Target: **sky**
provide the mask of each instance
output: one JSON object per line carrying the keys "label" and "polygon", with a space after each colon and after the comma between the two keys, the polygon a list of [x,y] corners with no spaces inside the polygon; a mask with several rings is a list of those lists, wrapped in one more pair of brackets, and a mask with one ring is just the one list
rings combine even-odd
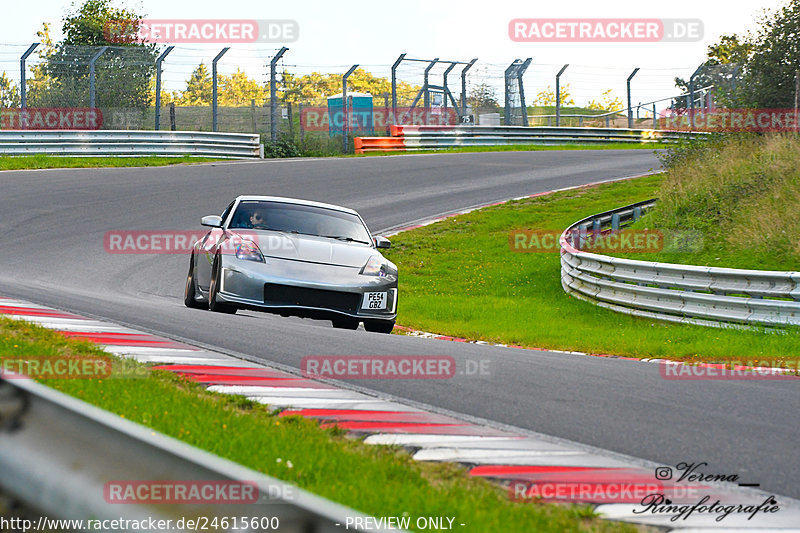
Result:
{"label": "sky", "polygon": [[[355,62],[377,75],[389,76],[391,65],[401,52],[416,58],[430,59],[435,57],[460,61],[478,57],[471,83],[483,80],[502,88],[502,70],[516,58],[534,58],[523,80],[529,103],[545,87],[554,85],[554,76],[563,64],[571,64],[562,77],[562,86],[567,84],[577,104],[584,104],[609,88],[617,96],[625,98],[625,80],[635,66],[641,69],[632,82],[633,104],[677,95],[673,80],[677,75],[686,79],[705,58],[706,48],[722,35],[753,30],[762,9],[782,6],[781,0],[753,0],[737,5],[727,0],[672,0],[668,2],[573,0],[568,2],[527,0],[461,1],[421,1],[417,0],[368,2],[305,0],[226,0],[222,2],[199,2],[195,0],[114,0],[115,5],[126,6],[148,17],[160,19],[295,19],[299,24],[299,39],[290,44],[281,66],[301,74],[313,71],[343,73]],[[508,34],[509,20],[517,18],[694,18],[703,21],[703,38],[695,42],[617,43],[521,43],[512,41]],[[27,2],[6,2],[0,24],[0,71],[5,71],[15,80],[19,80],[19,58],[44,22],[51,22],[54,38],[59,39],[62,16],[74,6],[72,0],[31,0]],[[190,72],[202,60],[208,64],[223,45],[179,44],[165,63],[164,82],[166,90],[182,89]],[[267,71],[264,66],[280,44],[236,46],[219,62],[219,73],[229,74],[238,67],[263,82]],[[404,64],[399,73],[399,78],[420,85],[422,64]],[[438,66],[431,74],[438,81],[442,70]],[[450,85],[458,85],[458,77],[451,74]]]}

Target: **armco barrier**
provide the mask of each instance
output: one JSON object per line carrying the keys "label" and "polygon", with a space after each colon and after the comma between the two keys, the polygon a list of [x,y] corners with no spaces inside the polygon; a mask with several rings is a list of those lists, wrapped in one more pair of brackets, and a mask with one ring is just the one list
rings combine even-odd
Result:
{"label": "armco barrier", "polygon": [[494,146],[524,144],[556,145],[574,143],[637,143],[676,142],[681,139],[691,138],[706,135],[707,133],[658,130],[648,130],[613,128],[555,127],[491,126],[413,126],[395,125],[390,128],[391,137],[356,137],[355,142],[356,153],[395,151],[431,150],[471,146]]}
{"label": "armco barrier", "polygon": [[713,326],[740,324],[771,326],[800,325],[800,272],[765,271],[663,263],[632,260],[581,251],[578,241],[582,241],[589,232],[606,230],[613,226],[623,225],[654,204],[654,199],[585,218],[575,223],[563,233],[560,239],[561,267],[561,280],[564,290],[571,295],[615,311],[656,319]]}
{"label": "armco barrier", "polygon": [[[83,530],[140,530],[121,526],[87,527],[87,521],[119,524],[124,520],[148,523],[171,520],[171,526],[142,526],[142,530],[183,531],[187,530],[307,532],[330,533],[342,531],[348,517],[361,519],[355,524],[376,523],[361,513],[159,433],[27,379],[14,378],[0,379],[0,487],[5,495],[19,500],[50,518],[83,520]],[[216,501],[212,499],[199,503],[190,499],[165,505],[170,498],[169,482],[227,487],[248,486],[256,501]],[[108,484],[131,486],[137,484],[153,484],[150,498],[131,492],[131,501],[109,501]],[[385,531],[381,528],[349,525],[347,529],[359,531]],[[180,518],[194,520],[197,526],[175,526]],[[272,520],[280,521],[277,528]]]}
{"label": "armco barrier", "polygon": [[21,155],[46,154],[72,156],[182,156],[187,155],[226,158],[258,158],[260,154],[259,135],[253,134],[206,132],[105,130],[83,131],[19,130],[1,130],[0,135],[0,154],[9,155]]}

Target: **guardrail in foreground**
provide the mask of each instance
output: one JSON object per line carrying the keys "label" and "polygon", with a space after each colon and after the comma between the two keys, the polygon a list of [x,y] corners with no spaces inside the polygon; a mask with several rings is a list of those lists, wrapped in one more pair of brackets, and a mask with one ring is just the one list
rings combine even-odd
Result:
{"label": "guardrail in foreground", "polygon": [[453,148],[471,146],[494,146],[524,144],[556,145],[574,143],[583,143],[587,144],[616,142],[629,143],[676,142],[679,140],[703,136],[708,134],[701,132],[693,132],[612,128],[500,126],[400,126],[391,126],[391,137],[355,137],[356,153],[362,153],[384,151],[408,151]]}
{"label": "guardrail in foreground", "polygon": [[[241,528],[244,518],[259,520],[277,517],[282,533],[341,532],[348,518],[365,518],[363,514],[164,435],[22,377],[7,374],[0,377],[0,486],[5,494],[20,500],[49,518],[96,520],[172,520],[173,525],[181,518],[207,520],[208,529],[233,531],[233,516],[238,520],[238,530],[275,529],[269,527]],[[119,503],[109,503],[105,484],[122,480],[230,482],[255,486],[259,497],[255,503]],[[362,531],[380,531],[351,525],[347,528]],[[161,497],[169,499],[169,495],[162,490]],[[360,520],[361,524],[376,523],[371,521]],[[218,526],[210,527],[215,517]]]}
{"label": "guardrail in foreground", "polygon": [[72,156],[182,156],[186,155],[228,158],[257,158],[262,156],[258,134],[169,131],[98,130],[88,131],[16,130],[0,131],[0,154],[9,155],[21,155],[46,154]]}
{"label": "guardrail in foreground", "polygon": [[634,315],[670,321],[719,326],[725,323],[771,326],[800,325],[800,272],[765,271],[663,263],[624,259],[581,251],[579,241],[583,241],[590,232],[619,226],[638,217],[641,212],[654,204],[655,200],[648,200],[582,219],[571,226],[560,237],[562,286],[567,293],[605,308]]}

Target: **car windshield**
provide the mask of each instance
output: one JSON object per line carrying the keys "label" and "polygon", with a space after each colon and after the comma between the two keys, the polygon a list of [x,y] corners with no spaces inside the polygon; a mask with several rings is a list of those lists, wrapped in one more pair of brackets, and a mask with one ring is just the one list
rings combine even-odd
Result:
{"label": "car windshield", "polygon": [[268,201],[241,201],[236,209],[229,226],[230,229],[256,229],[321,236],[350,242],[371,243],[369,233],[360,218],[356,215],[323,207]]}

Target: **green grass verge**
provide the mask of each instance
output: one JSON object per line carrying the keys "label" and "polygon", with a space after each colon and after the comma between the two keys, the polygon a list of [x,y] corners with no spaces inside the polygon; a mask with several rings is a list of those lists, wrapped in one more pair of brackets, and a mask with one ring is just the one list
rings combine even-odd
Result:
{"label": "green grass verge", "polygon": [[44,384],[148,427],[266,474],[297,485],[321,496],[376,516],[398,516],[406,511],[413,518],[421,516],[449,516],[466,525],[465,531],[609,532],[613,531],[636,532],[635,527],[603,521],[593,517],[590,507],[511,502],[506,495],[506,491],[482,479],[470,478],[463,468],[450,464],[416,462],[400,447],[369,446],[345,436],[341,430],[320,428],[316,422],[298,417],[277,417],[261,405],[237,396],[209,393],[204,387],[165,371],[145,371],[145,365],[103,354],[91,343],[66,338],[57,333],[29,324],[0,317],[0,357],[11,360],[45,356],[78,357],[104,357],[113,361],[114,376],[136,374],[137,378],[74,379],[42,380]]}
{"label": "green grass verge", "polygon": [[57,156],[40,154],[25,156],[0,156],[0,170],[46,169],[55,168],[84,168],[107,167],[134,167],[161,166],[188,163],[194,163],[214,161],[220,161],[220,159],[212,158],[186,156],[178,157],[161,157],[157,156],[139,157],[79,157]]}
{"label": "green grass verge", "polygon": [[[511,249],[508,236],[512,230],[531,229],[561,231],[581,218],[658,195],[662,178],[657,175],[603,185],[567,191],[486,208],[397,235],[387,256],[397,264],[401,273],[398,323],[416,329],[472,339],[534,347],[642,357],[658,357],[700,361],[751,361],[755,358],[793,360],[800,358],[800,327],[771,333],[674,324],[634,317],[606,310],[567,295],[560,284],[560,258],[555,245],[552,253],[519,253]],[[648,260],[651,254],[639,253],[637,259]]]}
{"label": "green grass verge", "polygon": [[656,206],[633,227],[682,232],[696,236],[684,252],[661,252],[652,256],[654,261],[751,269],[796,271],[800,262],[800,137],[788,135],[755,136],[746,135],[720,138],[712,142],[690,144],[667,155],[668,169],[657,194],[660,199]]}
{"label": "green grass verge", "polygon": [[670,144],[666,143],[608,143],[606,144],[582,144],[544,145],[528,144],[497,146],[479,146],[452,148],[437,150],[418,150],[406,152],[372,152],[364,154],[356,154],[357,157],[379,156],[405,154],[457,153],[484,152],[538,151],[588,150],[609,150],[632,149],[650,149],[652,150],[670,148]]}

